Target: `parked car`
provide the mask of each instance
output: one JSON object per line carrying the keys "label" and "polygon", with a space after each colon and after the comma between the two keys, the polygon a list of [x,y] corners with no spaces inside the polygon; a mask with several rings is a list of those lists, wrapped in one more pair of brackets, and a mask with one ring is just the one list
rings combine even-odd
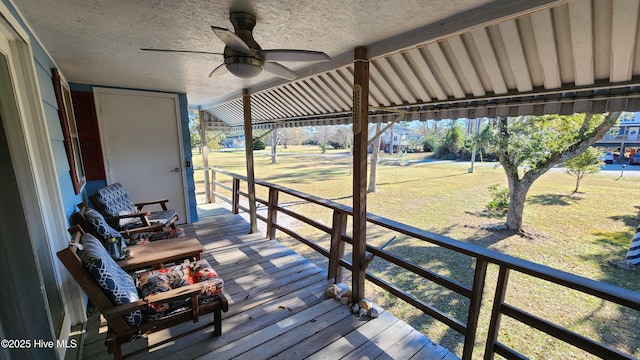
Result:
{"label": "parked car", "polygon": [[635,153],[632,158],[631,158],[629,163],[632,165],[640,165],[640,153]]}
{"label": "parked car", "polygon": [[614,154],[611,152],[604,152],[602,156],[601,155],[600,160],[605,162],[607,164],[612,164],[614,161]]}

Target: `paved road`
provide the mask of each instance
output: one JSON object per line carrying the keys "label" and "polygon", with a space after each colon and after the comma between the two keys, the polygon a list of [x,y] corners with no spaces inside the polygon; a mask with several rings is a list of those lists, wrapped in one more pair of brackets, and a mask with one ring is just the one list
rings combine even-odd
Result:
{"label": "paved road", "polygon": [[[626,165],[623,174],[622,171],[623,164],[605,164],[601,169],[601,174],[606,174],[618,177],[622,174],[624,176],[640,177],[640,165]],[[409,163],[449,163],[463,166],[470,167],[470,162],[445,160],[440,160],[424,159],[422,160],[410,160]],[[501,166],[496,162],[476,162],[473,166]],[[381,161],[391,162],[398,161],[397,157],[382,157]],[[564,167],[555,167],[550,170],[553,171],[565,171]]]}
{"label": "paved road", "polygon": [[[458,161],[433,159],[427,158],[429,159],[409,160],[408,163],[442,163],[444,164],[449,163],[463,166],[470,167],[470,161]],[[278,156],[305,156],[314,157],[337,158],[344,158],[353,156],[348,152],[340,152],[342,153],[324,154],[303,154],[299,153],[291,154],[281,154]],[[602,168],[601,173],[619,177],[622,173],[622,164],[605,164]],[[640,177],[640,165],[629,165],[627,164],[624,170],[623,176],[627,176]],[[393,163],[397,163],[398,159],[397,156],[392,157],[384,156],[379,160],[388,164]],[[496,162],[476,162],[474,166],[501,166]],[[561,167],[555,167],[550,170],[553,171],[564,171],[565,169]]]}

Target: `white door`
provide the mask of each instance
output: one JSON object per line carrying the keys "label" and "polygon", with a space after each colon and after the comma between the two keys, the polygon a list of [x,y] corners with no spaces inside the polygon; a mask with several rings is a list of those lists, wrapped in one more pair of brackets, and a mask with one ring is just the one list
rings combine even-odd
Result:
{"label": "white door", "polygon": [[104,155],[107,183],[121,182],[135,202],[169,198],[168,207],[177,210],[180,223],[189,222],[188,214],[186,210],[187,196],[184,172],[178,95],[171,94],[114,89],[94,88],[100,134]]}

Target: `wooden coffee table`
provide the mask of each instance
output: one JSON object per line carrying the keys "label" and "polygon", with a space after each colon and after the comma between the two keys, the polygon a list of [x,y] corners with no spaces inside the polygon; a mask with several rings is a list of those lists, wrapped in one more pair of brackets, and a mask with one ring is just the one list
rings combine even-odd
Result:
{"label": "wooden coffee table", "polygon": [[180,262],[186,259],[193,260],[200,260],[200,255],[205,249],[195,237],[182,237],[155,241],[148,243],[129,246],[125,249],[130,249],[130,255],[124,259],[116,262],[127,272],[130,272],[142,269],[155,268],[160,268],[164,264],[169,263]]}

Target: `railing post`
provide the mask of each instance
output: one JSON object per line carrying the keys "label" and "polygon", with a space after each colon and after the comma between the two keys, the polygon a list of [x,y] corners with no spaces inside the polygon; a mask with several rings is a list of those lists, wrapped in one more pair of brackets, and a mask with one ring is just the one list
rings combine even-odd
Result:
{"label": "railing post", "polygon": [[215,199],[216,188],[217,174],[215,170],[213,169],[211,169],[211,202],[214,203],[215,203],[216,200]]}
{"label": "railing post", "polygon": [[276,239],[276,229],[275,225],[277,221],[277,213],[278,199],[279,192],[276,188],[269,187],[268,211],[267,218],[267,235],[268,239]]}
{"label": "railing post", "polygon": [[239,212],[240,189],[240,179],[236,177],[233,177],[232,190],[232,213],[234,214],[238,214]]}
{"label": "railing post", "polygon": [[486,277],[486,273],[488,264],[487,261],[476,258],[476,262],[475,271],[472,289],[472,295],[470,299],[469,311],[468,313],[464,343],[462,359],[467,360],[472,359],[475,342],[479,315]]}
{"label": "railing post", "polygon": [[342,240],[342,236],[346,234],[347,218],[347,213],[334,209],[333,216],[329,259],[328,270],[328,279],[334,278],[334,283],[338,283],[342,281],[342,276],[341,272],[340,260],[344,255],[344,243]]}
{"label": "railing post", "polygon": [[501,309],[505,299],[509,274],[509,269],[501,266],[500,269],[497,282],[496,289],[487,338],[484,356],[484,360],[494,360],[494,353],[495,345],[497,341],[501,318]]}

